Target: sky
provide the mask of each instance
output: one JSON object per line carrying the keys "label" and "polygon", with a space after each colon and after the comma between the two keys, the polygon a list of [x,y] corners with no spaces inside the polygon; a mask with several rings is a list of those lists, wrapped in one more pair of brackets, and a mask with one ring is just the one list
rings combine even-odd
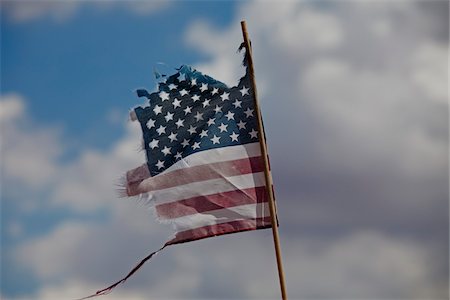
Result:
{"label": "sky", "polygon": [[[245,73],[237,49],[242,41],[240,21],[246,20],[253,48],[256,77],[272,167],[280,226],[279,230],[289,299],[449,299],[449,264],[448,85],[449,1],[147,1],[1,1],[1,90],[0,98],[1,162],[1,299],[72,299],[86,296],[118,280],[139,260],[160,247],[172,234],[171,228],[155,221],[151,211],[135,199],[120,198],[116,188],[124,173],[146,161],[140,146],[142,137],[137,124],[128,120],[129,110],[144,102],[133,93],[138,88],[155,89],[154,68],[166,74],[185,63],[231,86]],[[167,248],[124,284],[103,299],[275,299],[280,298],[271,230],[259,230],[202,240]]]}

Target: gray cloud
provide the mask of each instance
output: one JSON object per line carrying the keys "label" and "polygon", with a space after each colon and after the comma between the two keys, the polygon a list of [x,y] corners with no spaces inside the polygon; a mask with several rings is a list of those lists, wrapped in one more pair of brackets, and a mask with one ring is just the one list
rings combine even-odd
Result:
{"label": "gray cloud", "polygon": [[[263,108],[279,208],[279,217],[287,240],[302,235],[318,235],[325,239],[361,230],[375,230],[393,238],[413,237],[416,245],[425,243],[427,253],[436,259],[431,275],[437,284],[446,285],[448,260],[448,111],[447,103],[448,73],[446,68],[447,44],[443,42],[441,33],[448,30],[448,15],[442,12],[437,19],[431,12],[439,8],[448,11],[448,5],[432,3],[424,10],[428,3],[420,2],[358,2],[306,3],[253,3],[244,6],[235,22],[246,18],[254,48],[256,74]],[[188,35],[191,42],[207,53],[220,53],[206,66],[209,71],[225,78],[237,77],[240,71],[234,70],[234,74],[224,74],[220,66],[227,63],[220,51],[220,45],[213,43],[194,43],[202,38],[231,37],[230,31],[238,31],[233,24],[228,30],[193,29]],[[350,291],[342,297],[376,298],[414,297],[400,292],[382,292],[378,294],[363,293],[354,297]],[[424,290],[433,289],[434,283],[424,280],[420,286]],[[318,288],[317,297],[334,297],[333,293],[325,294]],[[234,44],[229,40],[221,44]]]}
{"label": "gray cloud", "polygon": [[[281,238],[290,299],[388,299],[395,298],[438,299],[448,297],[448,129],[447,95],[448,75],[446,70],[447,44],[442,43],[446,13],[434,14],[447,5],[424,2],[353,2],[251,2],[240,5],[236,18],[228,28],[216,29],[199,20],[186,31],[186,42],[209,56],[209,60],[198,62],[198,69],[232,84],[243,71],[235,49],[241,39],[239,23],[242,17],[247,20],[254,49],[257,78],[266,126],[278,204]],[[116,175],[138,164],[134,147],[139,141],[135,131],[130,129],[129,134],[104,153],[88,150],[68,165],[56,165],[43,154],[43,161],[68,175],[59,178],[58,185],[45,185],[50,191],[49,205],[86,213],[99,209],[109,211],[106,220],[88,224],[75,220],[62,222],[49,233],[19,245],[13,254],[16,260],[38,278],[42,286],[26,299],[58,299],[62,296],[80,297],[115,280],[148,251],[157,249],[170,233],[170,229],[151,221],[147,211],[122,199],[111,201],[110,183]],[[210,239],[170,248],[161,253],[128,282],[108,297],[112,299],[230,299],[274,299],[279,297],[270,230]],[[108,174],[96,190],[95,174]],[[17,103],[9,106],[13,115],[22,111]]]}

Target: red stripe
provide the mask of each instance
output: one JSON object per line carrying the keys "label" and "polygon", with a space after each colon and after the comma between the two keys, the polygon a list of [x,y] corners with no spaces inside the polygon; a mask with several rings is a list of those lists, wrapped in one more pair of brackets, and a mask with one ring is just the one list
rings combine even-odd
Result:
{"label": "red stripe", "polygon": [[259,229],[270,228],[271,224],[270,217],[266,217],[260,218],[246,220],[236,221],[225,223],[207,226],[185,231],[177,233],[174,239],[170,240],[167,244],[168,245],[181,243],[188,242],[210,237],[239,232]]}
{"label": "red stripe", "polygon": [[158,205],[155,207],[159,218],[168,219],[177,218],[183,216],[206,212],[220,209],[224,209],[241,205],[268,202],[266,187],[255,187],[257,188],[252,188],[227,192],[216,194],[195,197],[174,202]]}
{"label": "red stripe", "polygon": [[133,196],[153,191],[177,186],[195,182],[252,173],[262,172],[264,169],[264,165],[262,157],[252,157],[237,160],[201,165],[172,171],[172,172],[160,174],[157,176],[148,178],[140,181],[130,177],[127,173],[127,196]]}
{"label": "red stripe", "polygon": [[144,180],[150,177],[151,177],[147,164],[144,164],[134,169],[130,170],[126,173],[126,181],[127,185],[132,184],[138,184]]}

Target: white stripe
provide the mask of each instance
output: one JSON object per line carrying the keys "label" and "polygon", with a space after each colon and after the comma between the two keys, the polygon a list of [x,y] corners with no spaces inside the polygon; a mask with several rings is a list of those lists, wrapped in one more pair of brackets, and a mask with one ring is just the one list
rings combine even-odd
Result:
{"label": "white stripe", "polygon": [[265,181],[264,172],[247,174],[235,176],[196,182],[155,191],[148,193],[148,200],[155,201],[154,205],[173,202],[194,197],[214,194],[236,190],[239,190],[256,187],[265,186]]}
{"label": "white stripe", "polygon": [[[251,204],[238,206],[230,208],[211,211],[181,217],[170,220],[170,223],[173,223],[177,232],[213,225],[242,220],[265,217],[269,216],[268,203],[258,203],[256,204]],[[262,211],[266,212],[266,215],[260,215],[261,210]]]}
{"label": "white stripe", "polygon": [[176,170],[206,164],[210,164],[218,162],[222,162],[247,158],[252,157],[260,156],[261,155],[259,143],[249,143],[251,144],[238,145],[212,149],[199,152],[190,155],[178,161],[174,164],[159,174],[164,174]]}

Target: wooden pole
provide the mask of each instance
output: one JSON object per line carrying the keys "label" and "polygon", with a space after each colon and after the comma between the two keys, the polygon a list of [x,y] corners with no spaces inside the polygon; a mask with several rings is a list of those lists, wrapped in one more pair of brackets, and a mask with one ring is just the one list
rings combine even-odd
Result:
{"label": "wooden pole", "polygon": [[258,128],[258,134],[262,156],[263,156],[264,164],[265,181],[269,199],[269,205],[272,228],[273,237],[275,249],[278,271],[281,293],[282,299],[286,300],[287,296],[284,277],[281,252],[276,215],[276,210],[274,198],[272,177],[271,176],[267,151],[264,130],[262,122],[262,118],[258,102],[256,84],[252,56],[252,52],[245,21],[241,21],[241,26],[246,50],[248,69],[250,79],[254,97],[254,104],[256,113]]}

